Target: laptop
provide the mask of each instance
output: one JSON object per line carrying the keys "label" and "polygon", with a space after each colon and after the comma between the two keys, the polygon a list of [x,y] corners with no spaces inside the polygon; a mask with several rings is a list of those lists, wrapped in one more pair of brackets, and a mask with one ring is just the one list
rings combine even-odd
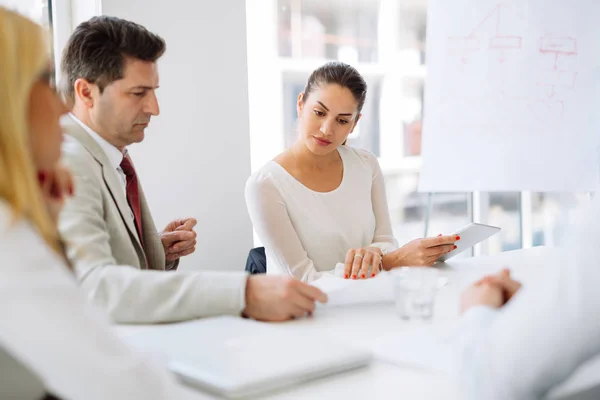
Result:
{"label": "laptop", "polygon": [[230,399],[250,398],[291,385],[368,365],[373,357],[371,351],[353,347],[318,332],[310,333],[275,324],[267,324],[235,317],[218,317],[173,324],[138,327],[134,326],[123,326],[116,328],[122,338],[141,351],[155,353],[164,358],[169,368],[185,384]]}

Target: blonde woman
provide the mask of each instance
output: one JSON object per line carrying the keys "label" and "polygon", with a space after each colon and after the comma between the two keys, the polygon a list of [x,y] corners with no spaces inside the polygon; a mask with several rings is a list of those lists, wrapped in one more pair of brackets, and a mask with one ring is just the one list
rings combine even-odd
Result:
{"label": "blonde woman", "polygon": [[[59,119],[67,110],[52,87],[44,35],[40,27],[22,16],[0,7],[0,139],[0,303],[0,369],[2,376],[11,376],[21,363],[42,381],[47,392],[64,399],[179,399],[185,396],[168,372],[147,361],[127,347],[111,331],[106,316],[88,305],[67,264],[57,232],[56,220],[64,199],[73,193],[70,174],[58,165],[62,135]],[[8,393],[5,386],[0,389],[1,398],[41,398],[22,395],[23,391]],[[6,362],[12,358],[15,363]]]}

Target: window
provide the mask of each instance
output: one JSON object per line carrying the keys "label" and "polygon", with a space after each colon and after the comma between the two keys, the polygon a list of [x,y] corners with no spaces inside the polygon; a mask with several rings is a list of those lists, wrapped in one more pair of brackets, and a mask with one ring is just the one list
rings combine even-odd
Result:
{"label": "window", "polygon": [[506,251],[519,249],[522,247],[521,228],[521,196],[519,192],[493,192],[489,194],[489,205],[487,221],[490,225],[498,226],[502,228],[500,232],[492,237],[485,243],[487,250],[483,252],[491,254]]}
{"label": "window", "polygon": [[0,0],[0,5],[14,10],[31,19],[35,22],[43,26],[47,30],[49,35],[48,40],[49,40],[48,45],[50,50],[51,58],[54,58],[54,44],[52,34],[52,0]]}
{"label": "window", "polygon": [[51,29],[51,0],[0,0],[0,5],[8,8],[13,9],[26,16],[48,29]]}
{"label": "window", "polygon": [[279,56],[301,59],[311,58],[332,60],[343,59],[350,63],[365,62],[376,62],[378,58],[377,39],[378,1],[358,1],[348,4],[342,1],[296,0],[278,0]]}
{"label": "window", "polygon": [[546,193],[536,192],[532,194],[532,202],[531,206],[532,214],[532,243],[534,246],[543,244],[550,245],[556,245],[561,243],[563,239],[563,235],[567,227],[577,220],[577,211],[589,202],[590,195],[586,193]]}
{"label": "window", "polygon": [[[586,194],[512,193],[417,193],[420,163],[424,89],[427,81],[425,50],[427,14],[427,0],[248,0],[248,43],[250,110],[253,170],[257,169],[296,140],[296,101],[313,69],[330,60],[339,60],[354,65],[367,81],[369,88],[362,119],[349,140],[350,145],[367,149],[377,155],[385,177],[391,221],[396,238],[401,243],[426,235],[449,234],[472,221],[500,226],[502,230],[477,250],[481,255],[543,244],[555,244],[563,227],[573,220],[573,210],[588,200]],[[273,111],[281,116],[266,116],[258,106],[253,112],[253,104],[282,104]]]}

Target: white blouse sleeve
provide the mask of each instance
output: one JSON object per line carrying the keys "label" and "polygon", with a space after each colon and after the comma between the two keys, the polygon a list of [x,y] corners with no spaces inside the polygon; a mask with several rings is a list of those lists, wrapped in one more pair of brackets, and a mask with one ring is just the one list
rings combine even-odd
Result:
{"label": "white blouse sleeve", "polygon": [[84,294],[76,284],[75,279],[56,255],[50,251],[29,224],[22,221],[8,227],[0,225],[0,253],[2,257],[0,264],[0,344],[43,380],[48,390],[60,398],[97,400],[114,399],[164,399],[187,398],[169,372],[127,347],[112,331],[107,317],[87,302]]}
{"label": "white blouse sleeve", "polygon": [[372,171],[372,184],[371,193],[373,210],[376,223],[372,246],[377,247],[386,253],[398,248],[398,244],[393,235],[390,219],[387,201],[384,177],[379,164],[375,155],[364,150],[357,150],[362,159],[367,162]]}
{"label": "white blouse sleeve", "polygon": [[466,312],[462,318],[457,341],[459,345],[460,377],[468,399],[520,399],[541,398],[549,391],[572,374],[576,368],[591,358],[600,354],[600,319],[596,317],[600,308],[600,292],[597,287],[600,280],[600,269],[597,262],[597,247],[600,242],[600,203],[571,237],[571,244],[554,254],[549,254],[543,265],[529,266],[539,270],[538,278],[524,286],[507,305],[498,310],[485,307],[475,307]]}
{"label": "white blouse sleeve", "polygon": [[255,229],[264,246],[271,251],[279,267],[301,281],[306,282],[311,282],[323,276],[324,271],[317,271],[312,260],[308,256],[292,224],[283,198],[269,175],[265,174],[252,175],[247,183],[245,195],[249,214]]}

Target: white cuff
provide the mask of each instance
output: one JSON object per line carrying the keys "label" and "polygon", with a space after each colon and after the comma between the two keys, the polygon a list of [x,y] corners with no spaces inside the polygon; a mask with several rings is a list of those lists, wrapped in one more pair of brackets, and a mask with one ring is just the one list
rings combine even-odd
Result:
{"label": "white cuff", "polygon": [[368,247],[374,247],[378,248],[383,251],[382,252],[384,256],[385,255],[390,252],[396,250],[398,247],[392,243],[386,242],[375,242],[377,243],[373,243]]}
{"label": "white cuff", "polygon": [[476,323],[479,324],[483,324],[492,319],[497,315],[498,309],[490,306],[484,305],[478,305],[470,308],[465,312],[461,318],[461,324],[471,325]]}

